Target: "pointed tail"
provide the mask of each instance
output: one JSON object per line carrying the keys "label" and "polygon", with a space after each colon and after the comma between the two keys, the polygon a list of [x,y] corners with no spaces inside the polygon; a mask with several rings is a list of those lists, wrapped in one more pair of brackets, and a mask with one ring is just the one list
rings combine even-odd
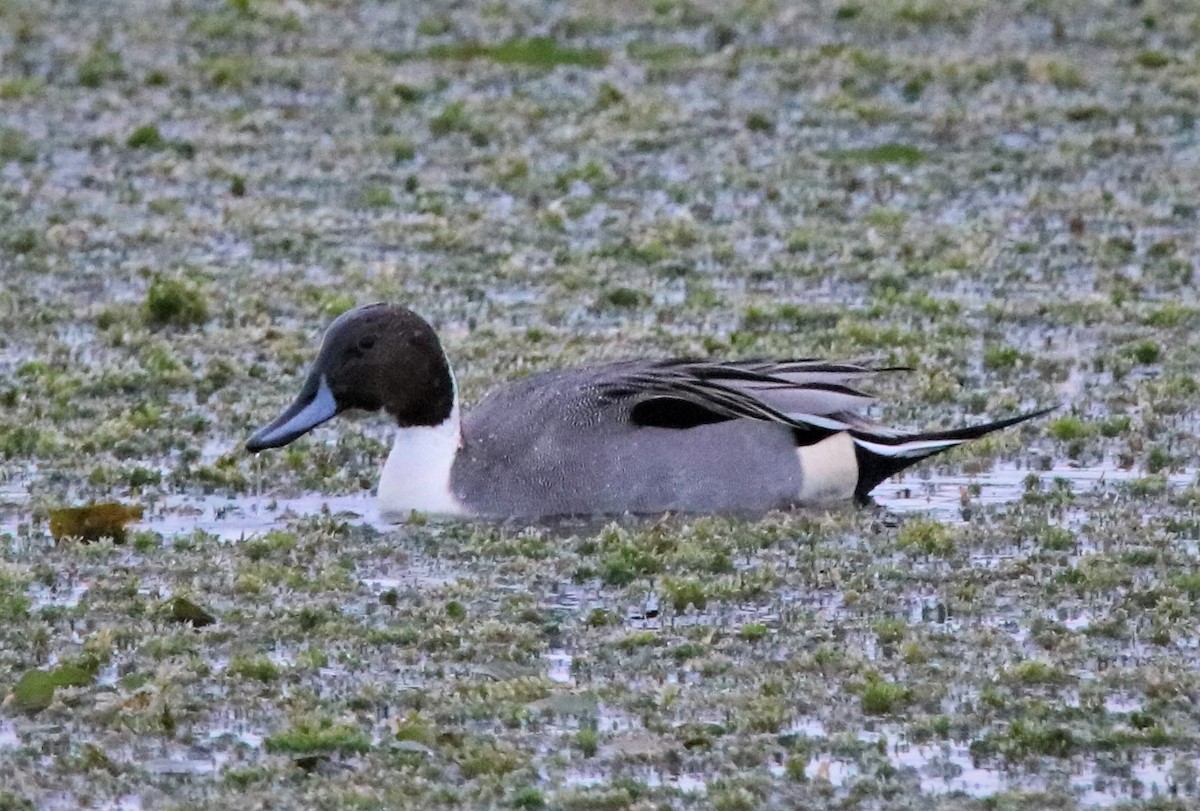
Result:
{"label": "pointed tail", "polygon": [[854,494],[856,501],[865,502],[871,490],[884,480],[925,458],[935,455],[960,444],[1049,413],[1058,407],[1052,407],[989,423],[957,429],[905,435],[887,435],[858,430],[851,431],[858,464],[858,481]]}

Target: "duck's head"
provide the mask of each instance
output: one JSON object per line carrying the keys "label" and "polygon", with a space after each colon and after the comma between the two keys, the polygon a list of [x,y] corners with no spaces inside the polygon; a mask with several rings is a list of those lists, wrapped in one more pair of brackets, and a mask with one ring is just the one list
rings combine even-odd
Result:
{"label": "duck's head", "polygon": [[385,411],[402,427],[439,425],[449,417],[454,405],[454,383],[446,357],[434,330],[420,317],[405,307],[380,303],[358,307],[339,316],[328,328],[319,353],[295,401],[276,419],[256,433],[245,444],[249,452],[284,446],[321,424],[346,410]]}

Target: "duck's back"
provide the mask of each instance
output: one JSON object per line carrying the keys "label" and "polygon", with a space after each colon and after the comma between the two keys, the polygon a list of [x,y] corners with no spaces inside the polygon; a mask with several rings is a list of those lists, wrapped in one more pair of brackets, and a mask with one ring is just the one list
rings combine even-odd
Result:
{"label": "duck's back", "polygon": [[604,383],[634,368],[636,364],[611,364],[590,369],[571,369],[535,375],[497,389],[464,419],[462,448],[453,466],[452,489],[466,508],[477,515],[536,516],[679,512],[758,512],[790,505],[800,492],[801,472],[791,431],[785,426],[751,419],[736,419],[676,428],[635,424],[628,402],[604,396]]}

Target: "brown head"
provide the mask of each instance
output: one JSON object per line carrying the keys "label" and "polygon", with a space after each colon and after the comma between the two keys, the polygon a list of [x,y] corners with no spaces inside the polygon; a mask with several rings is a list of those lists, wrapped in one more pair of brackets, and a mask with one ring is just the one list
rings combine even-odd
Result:
{"label": "brown head", "polygon": [[251,453],[287,444],[340,413],[352,409],[386,412],[402,427],[439,425],[449,417],[455,401],[454,383],[449,365],[435,332],[423,319],[405,307],[379,303],[356,308],[338,317],[327,330],[319,353],[296,400],[280,416],[252,436],[245,445]]}

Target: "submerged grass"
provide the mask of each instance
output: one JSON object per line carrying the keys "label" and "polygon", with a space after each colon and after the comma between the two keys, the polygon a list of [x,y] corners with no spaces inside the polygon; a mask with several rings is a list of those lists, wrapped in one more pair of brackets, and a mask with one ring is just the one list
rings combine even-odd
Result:
{"label": "submerged grass", "polygon": [[188,327],[202,324],[209,318],[208,307],[204,293],[199,285],[186,280],[155,276],[149,285],[143,307],[143,313],[148,323],[155,327],[167,326]]}
{"label": "submerged grass", "polygon": [[[405,3],[182,2],[173,14],[145,15],[136,4],[106,4],[103,25],[71,3],[0,3],[6,49],[0,133],[0,555],[0,807],[733,808],[889,807],[946,811],[1123,804],[1127,809],[1197,806],[1200,536],[1196,255],[1192,14],[1170,5],[843,3],[799,15],[791,3],[512,4],[469,0],[414,14]],[[875,374],[855,384],[881,396],[871,416],[909,430],[944,430],[1060,402],[1057,413],[922,463],[876,490],[886,508],[841,506],[766,517],[484,527],[417,516],[401,527],[375,528],[369,494],[393,436],[385,421],[336,419],[279,452],[248,456],[240,443],[293,399],[328,320],[358,303],[407,303],[437,324],[468,411],[495,383],[558,367],[632,356],[829,357],[913,370]],[[53,511],[64,504],[141,504],[124,543],[54,543]],[[1006,56],[972,48],[1001,30]]]}
{"label": "submerged grass", "polygon": [[570,66],[589,68],[599,68],[608,64],[608,54],[602,50],[590,48],[580,48],[562,44],[548,37],[535,37],[526,39],[511,39],[497,44],[487,44],[476,42],[460,42],[432,46],[419,54],[427,58],[441,60],[460,60],[485,59],[499,64],[543,68]]}
{"label": "submerged grass", "polygon": [[61,687],[85,687],[94,681],[96,676],[95,669],[74,665],[64,665],[50,671],[34,670],[26,672],[18,681],[12,689],[11,698],[12,705],[19,711],[33,715],[51,706],[56,690]]}
{"label": "submerged grass", "polygon": [[925,161],[928,157],[925,151],[913,145],[898,143],[887,143],[875,147],[835,150],[825,153],[827,158],[835,162],[846,163],[881,164],[893,164],[907,166],[915,166]]}
{"label": "submerged grass", "polygon": [[328,719],[301,721],[289,729],[270,736],[263,742],[268,752],[302,756],[338,754],[344,755],[361,754],[368,752],[371,747],[370,738],[354,728],[337,724]]}

